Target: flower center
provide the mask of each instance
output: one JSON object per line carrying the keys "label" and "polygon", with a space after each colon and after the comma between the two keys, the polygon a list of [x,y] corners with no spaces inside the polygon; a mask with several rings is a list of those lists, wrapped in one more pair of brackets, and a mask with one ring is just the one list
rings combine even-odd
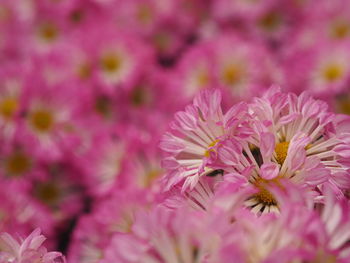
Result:
{"label": "flower center", "polygon": [[275,146],[276,160],[280,165],[284,165],[283,164],[287,156],[287,154],[289,146],[289,142],[280,142]]}
{"label": "flower center", "polygon": [[89,78],[92,74],[92,68],[90,64],[88,63],[81,63],[83,64],[79,65],[77,72],[80,78],[84,80]]}
{"label": "flower center", "polygon": [[275,198],[272,193],[268,190],[265,188],[269,185],[274,184],[278,185],[278,179],[268,180],[264,180],[266,179],[258,178],[254,183],[254,185],[258,188],[259,192],[254,195],[255,199],[260,203],[265,204],[263,205],[269,206],[273,205],[276,206],[277,204],[277,202]]}
{"label": "flower center", "polygon": [[205,71],[204,69],[202,70],[200,70],[197,74],[197,82],[200,87],[203,87],[209,84],[210,81],[209,74],[206,69]]}
{"label": "flower center", "polygon": [[32,125],[37,131],[42,132],[48,132],[52,127],[54,122],[54,118],[52,113],[50,111],[44,110],[36,110],[38,111],[34,111],[31,115],[30,121]]}
{"label": "flower center", "polygon": [[336,102],[339,113],[347,114],[350,115],[350,97],[345,94],[343,94],[338,97]]}
{"label": "flower center", "polygon": [[6,119],[11,119],[14,115],[18,108],[18,103],[16,99],[12,98],[5,98],[0,104],[0,114]]}
{"label": "flower center", "polygon": [[147,24],[148,24],[153,21],[152,20],[153,17],[152,10],[149,6],[145,5],[141,5],[138,10],[136,15],[138,20],[142,23]]}
{"label": "flower center", "polygon": [[334,37],[338,39],[342,39],[348,36],[350,32],[350,25],[346,23],[339,23],[333,26],[332,33]]}
{"label": "flower center", "polygon": [[131,101],[133,105],[137,106],[141,106],[147,104],[150,100],[150,93],[148,93],[146,89],[142,86],[138,86],[134,88],[134,89],[131,93]]}
{"label": "flower center", "polygon": [[344,73],[343,69],[340,65],[334,64],[330,64],[332,65],[329,65],[324,69],[323,74],[324,78],[329,82],[333,82],[340,79],[343,75]]}
{"label": "flower center", "polygon": [[52,42],[57,39],[58,35],[58,31],[57,27],[50,23],[49,23],[42,26],[41,27],[39,31],[40,36],[46,41],[48,42]]}
{"label": "flower center", "polygon": [[215,151],[213,149],[209,149],[215,146],[219,141],[218,139],[216,140],[215,140],[210,144],[208,145],[208,149],[205,151],[204,156],[206,157],[210,157],[210,153]]}
{"label": "flower center", "polygon": [[51,182],[46,182],[48,183],[43,183],[38,185],[35,191],[36,193],[36,195],[39,199],[47,204],[55,204],[58,199],[60,195],[60,193],[59,189],[55,183]]}
{"label": "flower center", "polygon": [[234,65],[232,64],[225,68],[225,69],[223,73],[223,79],[226,84],[230,85],[234,85],[238,83],[242,78],[242,69],[238,65]]}
{"label": "flower center", "polygon": [[102,57],[101,61],[101,65],[104,71],[111,73],[117,72],[121,68],[122,64],[122,60],[120,56],[116,54],[110,53]]}
{"label": "flower center", "polygon": [[268,13],[261,18],[259,22],[260,26],[264,28],[265,30],[270,31],[274,31],[278,29],[282,22],[282,20],[281,15],[274,11],[269,13]]}
{"label": "flower center", "polygon": [[32,165],[31,162],[30,158],[22,152],[20,151],[16,151],[9,156],[6,161],[5,167],[8,174],[14,176],[19,176],[29,171]]}

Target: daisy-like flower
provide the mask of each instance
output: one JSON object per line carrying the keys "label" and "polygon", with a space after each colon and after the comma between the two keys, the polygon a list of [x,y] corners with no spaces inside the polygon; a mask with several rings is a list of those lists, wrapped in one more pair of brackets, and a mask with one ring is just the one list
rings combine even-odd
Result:
{"label": "daisy-like flower", "polygon": [[18,136],[25,138],[31,139],[33,146],[32,151],[45,158],[59,158],[66,143],[70,143],[72,138],[78,138],[75,128],[78,124],[74,121],[73,114],[74,107],[77,105],[74,99],[72,91],[68,89],[59,90],[55,87],[49,87],[39,81],[38,87],[28,86],[24,93],[25,98],[23,119],[18,128]]}
{"label": "daisy-like flower", "polygon": [[348,42],[350,38],[350,18],[349,20],[350,7],[346,4],[346,0],[336,0],[331,3],[327,1],[321,1],[318,3],[309,0],[308,9],[314,11],[311,15],[309,11],[309,14],[304,22],[307,26],[302,28],[306,33],[314,39],[318,34],[318,44],[320,41],[324,41],[328,42],[331,41],[335,43]]}
{"label": "daisy-like flower", "polygon": [[219,245],[219,236],[210,228],[206,226],[205,214],[187,209],[170,210],[161,206],[155,208],[149,212],[139,212],[135,222],[132,228],[133,232],[127,235],[115,235],[106,251],[106,257],[100,262],[142,262],[153,263],[170,262],[177,263],[184,262],[188,263],[211,262],[211,258]]}
{"label": "daisy-like flower", "polygon": [[283,186],[289,187],[282,191],[277,186],[270,189],[276,196],[279,202],[284,204],[280,214],[265,214],[259,217],[248,211],[239,207],[245,201],[238,196],[244,197],[244,194],[237,192],[231,194],[235,201],[225,206],[222,205],[222,197],[221,193],[218,200],[222,210],[219,210],[218,215],[229,220],[230,224],[222,227],[220,232],[223,240],[219,255],[219,260],[214,262],[229,262],[229,259],[236,258],[235,262],[251,262],[255,263],[262,262],[266,263],[285,262],[347,262],[349,255],[349,244],[347,244],[350,233],[347,229],[348,225],[347,220],[349,216],[348,203],[345,199],[339,201],[331,191],[326,193],[326,201],[322,209],[321,213],[314,211],[312,207],[307,208],[304,203],[308,198],[303,193],[302,189],[287,183]]}
{"label": "daisy-like flower", "polygon": [[26,236],[30,234],[35,227],[41,226],[42,230],[50,239],[50,245],[54,244],[53,236],[54,232],[54,221],[52,215],[40,205],[28,194],[27,185],[23,184],[15,184],[1,179],[1,191],[0,197],[2,201],[0,204],[0,232],[7,232],[11,234],[18,234],[22,236]]}
{"label": "daisy-like flower", "polygon": [[104,196],[110,194],[116,186],[125,185],[125,179],[121,176],[121,172],[128,169],[125,168],[125,160],[124,155],[127,149],[124,141],[113,139],[110,136],[103,134],[93,136],[98,143],[96,143],[88,150],[87,154],[79,157],[78,162],[82,167],[85,172],[86,177],[84,182],[87,186],[89,193],[95,196]]}
{"label": "daisy-like flower", "polygon": [[[250,98],[253,94],[256,95],[267,87],[274,83],[278,83],[281,81],[280,77],[280,73],[276,66],[272,56],[264,46],[258,43],[254,43],[245,39],[241,39],[232,33],[228,33],[223,36],[219,36],[214,39],[209,40],[197,45],[184,55],[180,62],[176,71],[177,75],[174,80],[179,88],[183,88],[187,97],[192,95],[201,88],[218,87],[226,91],[228,95],[234,99]],[[233,50],[232,46],[236,47]]]}
{"label": "daisy-like flower", "polygon": [[[77,34],[77,41],[78,47],[82,46],[84,51],[88,56],[93,64],[94,75],[99,85],[107,87],[107,91],[113,90],[117,87],[129,87],[134,84],[144,67],[143,63],[147,61],[151,62],[151,57],[152,51],[147,46],[134,36],[121,31],[116,31],[114,25],[107,20],[101,21],[102,27],[94,25],[89,28],[91,32],[89,37],[81,33]],[[90,72],[83,68],[83,75]]]}
{"label": "daisy-like flower", "polygon": [[149,201],[144,198],[146,191],[135,191],[127,192],[115,191],[108,199],[98,202],[91,213],[80,218],[77,226],[74,231],[72,241],[69,248],[68,257],[68,261],[74,263],[94,263],[101,262],[106,253],[106,249],[109,245],[113,236],[118,233],[126,234],[131,232],[135,219],[135,214],[143,207],[147,205]]}
{"label": "daisy-like flower", "polygon": [[221,99],[221,93],[217,90],[204,90],[194,99],[193,104],[187,106],[185,111],[178,112],[175,116],[175,121],[171,123],[171,127],[172,131],[165,134],[160,144],[161,149],[169,155],[163,159],[163,166],[169,171],[164,179],[166,184],[166,190],[180,182],[184,181],[183,190],[187,188],[193,188],[197,183],[200,177],[214,171],[210,164],[215,158],[216,153],[214,149],[217,143],[224,137],[228,135],[233,136],[239,135],[240,131],[240,125],[246,113],[246,105],[242,103],[233,108],[224,116],[220,105]]}
{"label": "daisy-like flower", "polygon": [[348,120],[339,121],[336,115],[328,111],[326,103],[314,99],[304,93],[298,97],[294,94],[285,94],[276,89],[271,88],[263,98],[256,98],[254,102],[249,105],[252,117],[250,125],[255,132],[250,138],[241,141],[227,140],[221,143],[222,147],[218,147],[218,156],[224,164],[223,169],[231,173],[245,176],[250,184],[256,187],[260,191],[245,202],[255,212],[266,212],[278,210],[278,203],[267,187],[271,185],[280,185],[280,179],[286,179],[298,185],[306,191],[312,192],[315,196],[315,200],[321,198],[324,185],[330,185],[338,195],[343,195],[343,191],[350,188],[350,176],[347,165],[349,133],[343,127]]}
{"label": "daisy-like flower", "polygon": [[286,87],[290,87],[290,91],[300,93],[306,89],[314,95],[328,101],[333,97],[328,94],[334,94],[334,96],[342,92],[345,92],[350,78],[350,67],[348,50],[349,46],[348,42],[333,42],[328,39],[322,39],[322,41],[316,42],[315,39],[320,39],[323,35],[315,34],[310,36],[309,32],[302,28],[289,44],[284,47],[285,53],[283,60],[283,69],[285,72]]}
{"label": "daisy-like flower", "polygon": [[[229,36],[225,35],[212,44],[212,46],[215,62],[214,70],[218,85],[227,89],[232,93],[234,97],[247,98],[247,99],[257,94],[267,86],[270,86],[271,84],[280,82],[280,74],[274,61],[272,56],[265,47],[265,46],[258,43],[251,42],[237,38],[233,35]],[[235,46],[234,50],[231,46]]]}
{"label": "daisy-like flower", "polygon": [[46,248],[42,245],[46,238],[42,234],[40,229],[36,229],[27,237],[25,239],[17,240],[7,233],[0,233],[0,262],[6,263],[4,262],[25,263],[29,262],[48,263],[54,263],[58,262],[62,263],[66,262],[64,256],[59,252],[48,252]]}
{"label": "daisy-like flower", "polygon": [[16,120],[21,107],[20,98],[20,84],[15,80],[10,80],[5,82],[1,91],[0,92],[0,126],[4,135],[8,135],[12,134],[15,128],[16,124]]}

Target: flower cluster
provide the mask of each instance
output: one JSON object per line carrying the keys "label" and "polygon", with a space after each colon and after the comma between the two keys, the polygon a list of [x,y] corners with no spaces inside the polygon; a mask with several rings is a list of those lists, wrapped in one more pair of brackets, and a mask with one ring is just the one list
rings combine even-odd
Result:
{"label": "flower cluster", "polygon": [[304,262],[350,262],[350,118],[345,114],[350,114],[350,7],[346,0],[268,0],[264,1],[246,0],[0,0],[0,263],[53,263],[64,262],[77,263],[143,262],[147,263]]}

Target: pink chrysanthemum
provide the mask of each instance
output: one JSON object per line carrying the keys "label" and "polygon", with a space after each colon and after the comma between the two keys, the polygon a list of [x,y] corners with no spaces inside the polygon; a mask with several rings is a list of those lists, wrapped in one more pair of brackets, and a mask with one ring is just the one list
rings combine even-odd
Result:
{"label": "pink chrysanthemum", "polygon": [[56,263],[60,262],[62,263],[66,262],[64,257],[61,253],[57,252],[47,252],[47,249],[42,245],[45,240],[44,236],[39,233],[41,233],[40,229],[36,229],[25,239],[17,240],[7,233],[0,233],[0,262],[5,263],[9,262],[20,263],[38,262],[39,263]]}
{"label": "pink chrysanthemum", "polygon": [[187,106],[185,111],[176,113],[175,120],[171,125],[172,132],[166,134],[161,142],[160,147],[169,154],[163,161],[164,168],[168,169],[170,173],[165,177],[166,185],[166,189],[184,180],[183,189],[192,188],[196,185],[200,177],[206,174],[213,172],[214,170],[211,164],[216,157],[214,148],[219,141],[227,137],[240,136],[244,136],[244,129],[241,130],[239,126],[244,120],[246,113],[246,107],[245,103],[239,104],[224,115],[220,106],[221,98],[221,93],[217,90],[204,90],[194,100],[193,104]]}
{"label": "pink chrysanthemum", "polygon": [[324,185],[330,185],[338,195],[343,195],[343,191],[350,188],[350,176],[347,163],[349,144],[349,133],[343,128],[349,120],[339,121],[339,117],[327,111],[327,107],[324,102],[313,99],[305,93],[298,97],[293,94],[285,94],[276,89],[272,89],[262,98],[257,98],[249,106],[252,119],[250,124],[254,133],[249,139],[239,141],[230,139],[219,143],[218,155],[223,164],[223,169],[227,171],[247,178],[248,182],[257,188],[259,192],[247,201],[247,205],[252,207],[255,212],[273,211],[278,205],[272,194],[265,188],[270,184],[279,185],[279,179],[287,179],[305,189],[314,193],[316,199],[322,195]]}

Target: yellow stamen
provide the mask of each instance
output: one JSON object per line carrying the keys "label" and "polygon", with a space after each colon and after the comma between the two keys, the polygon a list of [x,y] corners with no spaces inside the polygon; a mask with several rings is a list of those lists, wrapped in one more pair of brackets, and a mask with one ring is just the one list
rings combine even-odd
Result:
{"label": "yellow stamen", "polygon": [[198,72],[197,78],[197,82],[200,87],[203,87],[209,84],[210,81],[208,72],[206,70],[202,70]]}
{"label": "yellow stamen", "polygon": [[342,39],[348,36],[349,36],[350,30],[350,25],[346,23],[339,23],[335,25],[334,26],[332,29],[332,34],[335,38],[340,39]]}
{"label": "yellow stamen", "polygon": [[268,13],[260,19],[259,23],[261,27],[268,31],[273,31],[277,29],[281,24],[282,20],[280,14],[279,14],[276,12],[271,12],[269,13]]}
{"label": "yellow stamen", "polygon": [[37,131],[42,132],[48,132],[52,128],[54,123],[54,119],[53,115],[50,111],[46,110],[37,110],[33,112],[30,117],[30,122],[31,124]]}
{"label": "yellow stamen", "polygon": [[44,25],[39,29],[39,33],[42,38],[48,42],[52,42],[57,39],[58,35],[58,31],[57,27],[50,23]]}
{"label": "yellow stamen", "polygon": [[58,188],[56,183],[50,182],[46,182],[48,183],[43,183],[38,185],[36,189],[36,196],[42,201],[49,205],[55,204],[57,201],[60,195],[60,193],[59,188]]}
{"label": "yellow stamen", "polygon": [[145,178],[143,180],[142,186],[146,187],[147,188],[151,186],[153,181],[155,180],[162,174],[162,170],[158,169],[152,169],[146,173]]}
{"label": "yellow stamen", "polygon": [[279,178],[277,177],[271,180],[267,180],[262,178],[258,178],[254,183],[254,184],[258,189],[260,191],[253,196],[258,200],[258,202],[269,206],[273,205],[277,205],[277,202],[274,196],[273,195],[267,188],[269,185],[276,185],[282,188],[282,186],[279,182]]}
{"label": "yellow stamen", "polygon": [[287,156],[288,149],[289,145],[289,142],[282,142],[280,143],[279,143],[275,146],[276,160],[280,165],[284,165],[283,164]]}
{"label": "yellow stamen", "polygon": [[337,100],[337,109],[339,113],[347,114],[350,115],[350,97],[346,95],[341,95]]}
{"label": "yellow stamen", "polygon": [[324,78],[329,82],[333,82],[340,79],[344,74],[344,70],[343,69],[340,65],[334,64],[330,64],[324,69],[323,74]]}
{"label": "yellow stamen", "polygon": [[122,58],[117,54],[113,53],[109,53],[102,57],[101,62],[102,69],[107,72],[112,73],[119,71],[122,65]]}
{"label": "yellow stamen", "polygon": [[225,68],[225,69],[223,73],[223,79],[226,84],[230,85],[234,85],[238,83],[239,83],[242,78],[242,73],[243,75],[242,69],[241,67],[237,65],[232,64]]}
{"label": "yellow stamen", "polygon": [[210,144],[208,146],[208,151],[207,149],[204,154],[205,157],[209,157],[211,152],[215,151],[213,149],[209,149],[210,148],[216,145],[219,141],[220,140],[215,140]]}
{"label": "yellow stamen", "polygon": [[80,78],[86,80],[84,79],[88,79],[91,76],[92,72],[92,68],[90,64],[88,63],[82,63],[78,68],[78,72],[77,72]]}
{"label": "yellow stamen", "polygon": [[131,94],[131,100],[132,104],[136,106],[140,106],[144,105],[149,102],[150,98],[150,95],[145,88],[141,86],[136,86],[138,87],[135,87]]}
{"label": "yellow stamen", "polygon": [[9,175],[15,176],[19,176],[29,171],[31,167],[31,161],[29,157],[22,152],[21,151],[17,151],[13,153],[7,158],[5,165],[6,170]]}
{"label": "yellow stamen", "polygon": [[0,115],[4,117],[6,119],[11,119],[14,115],[18,108],[18,103],[16,99],[14,98],[7,98],[2,101],[1,100],[0,107]]}

